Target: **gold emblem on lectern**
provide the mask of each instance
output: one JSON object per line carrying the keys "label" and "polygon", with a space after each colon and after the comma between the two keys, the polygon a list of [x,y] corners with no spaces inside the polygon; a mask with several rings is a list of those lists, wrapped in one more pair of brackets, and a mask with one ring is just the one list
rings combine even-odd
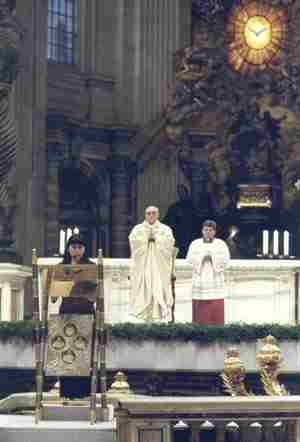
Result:
{"label": "gold emblem on lectern", "polygon": [[65,346],[66,344],[65,339],[61,336],[58,335],[53,338],[51,342],[51,345],[54,350],[58,351],[62,350]]}
{"label": "gold emblem on lectern", "polygon": [[53,316],[49,322],[48,342],[46,360],[46,374],[49,376],[89,376],[89,370],[91,358],[92,328],[94,319],[92,315],[60,315],[58,316]]}
{"label": "gold emblem on lectern", "polygon": [[75,336],[77,334],[77,330],[76,326],[72,323],[68,322],[64,328],[64,332],[65,336],[70,337]]}

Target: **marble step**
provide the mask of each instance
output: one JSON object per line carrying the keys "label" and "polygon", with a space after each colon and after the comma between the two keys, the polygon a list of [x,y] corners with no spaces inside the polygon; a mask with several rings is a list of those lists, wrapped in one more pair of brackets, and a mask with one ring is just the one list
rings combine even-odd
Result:
{"label": "marble step", "polygon": [[[74,401],[73,403],[66,406],[62,404],[56,403],[44,403],[43,408],[43,416],[42,421],[83,421],[90,422],[90,406],[88,402],[83,402],[83,404],[79,405]],[[109,404],[107,410],[103,410],[97,403],[97,410],[96,408],[97,417],[97,421],[107,422],[111,422],[114,416],[113,413],[113,406]]]}
{"label": "marble step", "polygon": [[80,422],[76,421],[71,422],[59,421],[43,421],[35,425],[33,416],[0,415],[0,442],[87,442],[115,442],[115,424],[108,422],[91,425],[87,422]]}

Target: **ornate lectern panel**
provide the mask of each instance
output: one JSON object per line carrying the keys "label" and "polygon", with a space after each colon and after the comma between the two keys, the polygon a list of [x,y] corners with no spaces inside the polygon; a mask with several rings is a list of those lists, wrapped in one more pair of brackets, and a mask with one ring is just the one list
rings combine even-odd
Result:
{"label": "ornate lectern panel", "polygon": [[48,376],[90,376],[92,344],[93,315],[60,315],[58,316],[52,316],[48,323],[48,333],[46,355],[45,374]]}

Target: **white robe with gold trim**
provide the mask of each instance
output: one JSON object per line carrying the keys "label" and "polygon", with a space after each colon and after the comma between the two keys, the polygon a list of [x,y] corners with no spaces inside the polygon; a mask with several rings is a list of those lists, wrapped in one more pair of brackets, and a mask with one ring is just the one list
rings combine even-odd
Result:
{"label": "white robe with gold trim", "polygon": [[[173,302],[171,287],[172,256],[175,242],[171,228],[157,221],[152,226],[145,221],[134,227],[129,236],[132,263],[131,272],[131,302],[132,314],[138,318],[148,321],[163,320],[170,320],[171,309]],[[155,242],[148,242],[151,235],[155,238]]]}

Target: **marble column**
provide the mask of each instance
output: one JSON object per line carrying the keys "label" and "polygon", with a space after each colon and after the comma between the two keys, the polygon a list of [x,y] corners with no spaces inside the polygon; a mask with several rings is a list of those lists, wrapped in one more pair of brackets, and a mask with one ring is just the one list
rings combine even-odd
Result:
{"label": "marble column", "polygon": [[17,152],[16,170],[17,182],[17,199],[16,246],[23,258],[24,263],[31,263],[31,253],[32,247],[36,247],[39,254],[45,254],[46,190],[45,184],[46,168],[46,127],[47,105],[47,72],[48,68],[47,51],[47,1],[16,0],[16,17],[25,25],[25,36],[21,62],[22,68],[15,89],[15,112],[19,139],[21,148]]}
{"label": "marble column", "polygon": [[12,297],[11,284],[8,282],[6,282],[2,284],[1,291],[1,320],[4,321],[10,321],[12,318]]}
{"label": "marble column", "polygon": [[132,184],[135,173],[135,164],[128,156],[113,154],[109,160],[109,168],[111,176],[111,257],[118,258],[124,258],[129,256],[129,245],[128,238],[132,225],[132,217],[133,213],[132,200]]}
{"label": "marble column", "polygon": [[24,320],[24,295],[25,291],[23,286],[19,291],[18,293],[19,299],[20,297],[19,306],[19,316],[20,320]]}

